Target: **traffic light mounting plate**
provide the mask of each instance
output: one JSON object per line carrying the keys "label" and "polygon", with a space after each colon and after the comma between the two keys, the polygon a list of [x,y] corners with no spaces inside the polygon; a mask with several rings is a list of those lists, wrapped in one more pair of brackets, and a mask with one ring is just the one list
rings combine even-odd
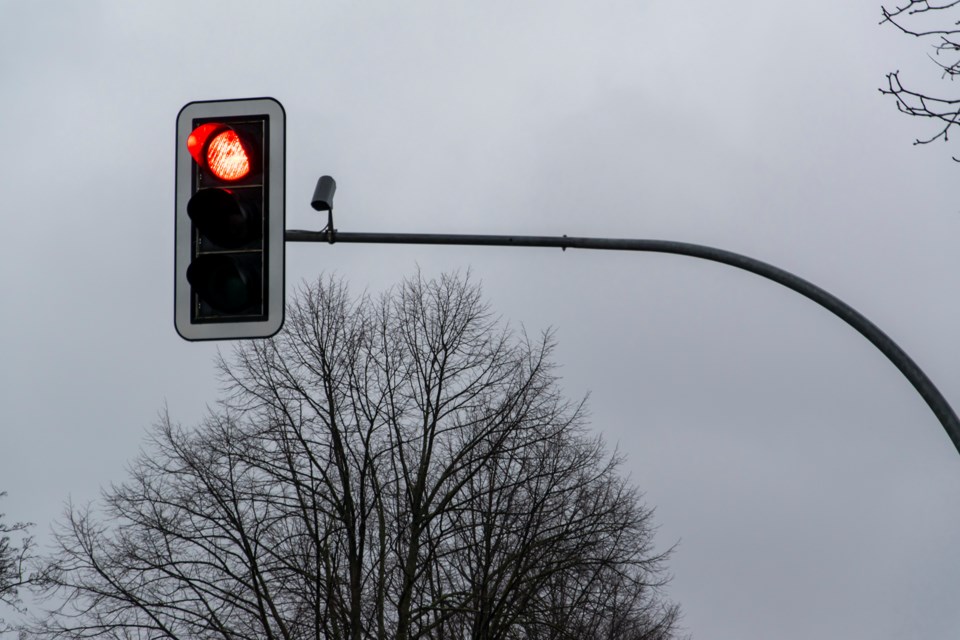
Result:
{"label": "traffic light mounting plate", "polygon": [[[175,217],[175,327],[180,336],[189,341],[270,337],[279,331],[284,321],[285,265],[285,113],[281,104],[273,98],[190,102],[182,108],[177,118]],[[196,257],[194,251],[195,229],[186,207],[195,192],[194,172],[196,166],[185,143],[198,122],[241,118],[245,116],[265,117],[267,132],[265,150],[268,161],[264,169],[263,184],[267,186],[265,208],[267,216],[264,247],[266,278],[265,318],[248,321],[237,319],[222,322],[208,321],[197,322],[192,309],[196,303],[195,295],[187,278],[187,268]]]}

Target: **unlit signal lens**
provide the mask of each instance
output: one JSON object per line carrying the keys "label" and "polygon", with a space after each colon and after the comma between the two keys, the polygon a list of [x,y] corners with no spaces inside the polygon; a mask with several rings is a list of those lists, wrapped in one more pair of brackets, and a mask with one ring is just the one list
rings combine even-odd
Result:
{"label": "unlit signal lens", "polygon": [[234,130],[226,130],[213,137],[207,148],[206,158],[208,167],[213,174],[222,180],[233,181],[241,179],[250,173],[250,160],[240,138]]}

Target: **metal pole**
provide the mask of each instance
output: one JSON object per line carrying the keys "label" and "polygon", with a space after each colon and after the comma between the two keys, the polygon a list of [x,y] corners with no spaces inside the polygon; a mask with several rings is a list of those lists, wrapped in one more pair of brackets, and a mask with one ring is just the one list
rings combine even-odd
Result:
{"label": "metal pole", "polygon": [[823,289],[787,271],[764,262],[736,253],[703,245],[660,240],[576,237],[390,233],[342,233],[335,230],[326,230],[321,232],[288,230],[284,238],[289,242],[363,243],[541,247],[626,251],[639,251],[678,254],[722,263],[748,271],[778,283],[807,297],[833,313],[864,336],[892,362],[911,383],[923,398],[941,423],[958,452],[960,452],[960,420],[945,398],[918,365],[888,336],[873,323],[849,305]]}

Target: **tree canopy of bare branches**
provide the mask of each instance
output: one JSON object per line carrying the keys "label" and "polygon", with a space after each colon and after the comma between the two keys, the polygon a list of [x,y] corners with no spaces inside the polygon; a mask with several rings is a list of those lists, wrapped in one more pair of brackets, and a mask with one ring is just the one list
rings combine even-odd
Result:
{"label": "tree canopy of bare branches", "polygon": [[[932,52],[929,59],[941,69],[943,79],[954,80],[960,73],[960,0],[945,0],[939,3],[928,0],[904,0],[903,4],[889,9],[885,6],[881,7],[883,18],[881,24],[888,24],[907,36],[931,42]],[[915,139],[915,144],[926,144],[939,139],[947,142],[951,128],[960,123],[960,97],[953,97],[934,91],[904,86],[898,71],[887,74],[887,87],[879,89],[883,94],[893,96],[900,111],[908,115],[935,120],[937,126],[934,133],[924,138]]]}
{"label": "tree canopy of bare branches", "polygon": [[142,455],[132,464],[129,479],[105,492],[101,508],[68,508],[44,573],[46,593],[61,605],[33,631],[54,637],[255,640],[350,639],[654,640],[675,637],[679,609],[663,597],[665,553],[654,552],[651,512],[619,472],[620,460],[586,432],[583,403],[564,400],[552,365],[550,335],[535,339],[511,331],[491,314],[476,286],[458,275],[427,281],[418,275],[379,297],[351,297],[343,284],[329,279],[303,288],[289,309],[286,328],[272,340],[242,342],[220,365],[227,392],[220,405],[196,429],[184,429],[163,416]]}
{"label": "tree canopy of bare branches", "polygon": [[[32,538],[26,532],[32,527],[30,523],[23,522],[3,523],[4,514],[0,512],[0,605],[7,607],[12,610],[19,611],[21,603],[20,590],[29,584],[30,580],[27,567],[33,548]],[[7,630],[7,623],[0,616],[0,632]],[[0,498],[6,496],[6,492],[0,492]],[[17,536],[17,541],[11,536]]]}

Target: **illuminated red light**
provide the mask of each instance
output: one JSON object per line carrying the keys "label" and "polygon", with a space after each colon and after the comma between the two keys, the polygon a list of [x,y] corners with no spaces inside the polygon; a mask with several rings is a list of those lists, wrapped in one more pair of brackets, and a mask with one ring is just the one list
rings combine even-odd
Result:
{"label": "illuminated red light", "polygon": [[187,139],[187,148],[189,153],[198,164],[204,165],[205,163],[202,156],[205,143],[211,134],[215,131],[223,128],[223,125],[215,123],[207,123],[199,126],[191,132]]}
{"label": "illuminated red light", "polygon": [[226,130],[214,137],[208,146],[206,157],[208,166],[212,173],[221,179],[231,181],[241,179],[250,173],[250,161],[239,137],[234,130]]}
{"label": "illuminated red light", "polygon": [[234,130],[227,128],[218,123],[208,123],[199,126],[191,132],[186,141],[188,151],[197,163],[208,168],[215,176],[223,180],[232,181],[242,179],[250,173],[251,167],[250,159],[240,138]]}

